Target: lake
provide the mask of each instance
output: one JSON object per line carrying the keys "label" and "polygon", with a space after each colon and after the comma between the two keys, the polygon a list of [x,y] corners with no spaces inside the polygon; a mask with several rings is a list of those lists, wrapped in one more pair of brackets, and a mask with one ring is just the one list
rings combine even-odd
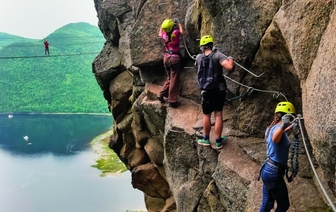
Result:
{"label": "lake", "polygon": [[0,117],[0,212],[125,212],[145,209],[144,197],[142,192],[133,188],[131,184],[131,173],[127,171],[118,175],[109,175],[101,177],[101,170],[91,167],[96,164],[97,155],[90,143],[94,138],[110,129],[112,124],[112,117],[107,115],[48,114],[14,114],[12,118],[3,113]]}

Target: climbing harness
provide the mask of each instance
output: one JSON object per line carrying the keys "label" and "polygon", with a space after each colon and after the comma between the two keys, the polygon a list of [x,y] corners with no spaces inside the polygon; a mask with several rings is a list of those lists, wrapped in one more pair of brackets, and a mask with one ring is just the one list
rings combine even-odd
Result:
{"label": "climbing harness", "polygon": [[278,168],[278,170],[284,174],[285,174],[288,169],[287,165],[286,167],[285,167],[279,163],[272,160],[273,159],[267,158],[263,161],[263,162],[259,170],[258,182],[260,179],[262,171],[266,164],[268,164],[277,168]]}

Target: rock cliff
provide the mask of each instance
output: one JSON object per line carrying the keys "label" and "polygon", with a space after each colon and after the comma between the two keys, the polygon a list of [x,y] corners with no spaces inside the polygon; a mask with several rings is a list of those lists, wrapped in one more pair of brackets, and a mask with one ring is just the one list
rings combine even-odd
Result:
{"label": "rock cliff", "polygon": [[[333,0],[218,0],[94,0],[99,20],[99,26],[106,39],[104,47],[93,63],[93,72],[113,115],[115,122],[109,145],[118,155],[132,173],[132,186],[144,192],[144,201],[149,212],[160,211],[164,212],[173,211],[185,212],[200,211],[258,211],[261,201],[261,182],[257,180],[260,165],[266,155],[263,134],[266,128],[270,124],[274,108],[277,102],[287,99],[295,104],[298,113],[304,116],[304,136],[320,180],[329,197],[334,201],[335,193],[335,164],[336,146],[334,140],[336,133],[336,107],[332,93],[336,90],[336,36],[336,12]],[[233,56],[236,62],[260,77],[256,77],[237,65],[232,73],[223,72],[227,77],[228,99],[243,95],[243,97],[232,101],[224,109],[224,126],[223,133],[228,136],[228,142],[222,150],[197,146],[196,140],[202,131],[202,114],[200,104],[200,93],[197,86],[194,65],[194,56],[199,53],[198,40],[204,34],[212,34],[218,47],[224,54]],[[165,18],[180,18],[186,32],[182,43],[183,65],[179,98],[181,105],[176,109],[160,103],[156,97],[165,78],[165,73],[162,62],[163,50],[162,40],[158,38],[159,26]],[[308,161],[307,154],[301,142],[300,151],[300,171],[294,183],[288,184],[291,204],[290,211],[326,211],[329,204],[316,180]]]}

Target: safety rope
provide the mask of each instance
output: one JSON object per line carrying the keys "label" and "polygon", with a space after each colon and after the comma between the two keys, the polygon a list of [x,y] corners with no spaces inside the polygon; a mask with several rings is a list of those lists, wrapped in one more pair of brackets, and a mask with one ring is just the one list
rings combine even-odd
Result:
{"label": "safety rope", "polygon": [[[247,72],[254,76],[258,78],[262,76],[265,72],[264,72],[259,75],[257,75],[247,69],[238,63],[234,61],[235,64]],[[225,54],[223,55],[227,57]]]}
{"label": "safety rope", "polygon": [[238,82],[229,77],[224,74],[223,75],[224,77],[232,81],[237,84],[247,88],[250,89],[250,92],[255,91],[267,93],[273,93],[273,98],[277,98],[281,95],[286,101],[288,101],[285,95],[278,91],[265,90],[254,88]]}
{"label": "safety rope", "polygon": [[[103,38],[103,36],[53,36],[51,37],[54,41],[55,38],[60,38],[65,39],[74,38],[76,41],[76,39],[81,40],[83,40],[83,38]],[[39,41],[43,39],[40,39],[31,38],[17,37],[13,37],[3,38],[2,36],[1,40],[19,40],[28,41],[26,40],[35,41]],[[48,36],[47,39],[50,39]]]}
{"label": "safety rope", "polygon": [[182,38],[183,40],[186,51],[191,59],[196,60],[197,55],[191,55],[190,51],[189,51],[184,37]]}
{"label": "safety rope", "polygon": [[304,118],[299,114],[298,113],[297,118],[302,138],[302,139],[307,156],[311,167],[314,173],[315,177],[316,178],[319,185],[324,194],[333,210],[334,211],[336,211],[336,208],[333,202],[326,191],[321,182],[321,181],[318,176],[314,166],[310,155],[308,150],[304,135],[303,134],[303,128],[300,120]]}
{"label": "safety rope", "polygon": [[15,59],[32,58],[43,58],[60,57],[67,57],[78,56],[94,54],[97,55],[100,53],[98,52],[87,52],[85,53],[77,53],[71,54],[55,55],[46,55],[30,56],[12,56],[4,57],[0,57],[0,60],[11,59]]}
{"label": "safety rope", "polygon": [[236,100],[240,98],[242,98],[248,94],[253,91],[253,90],[249,88],[246,92],[238,96],[234,97],[231,98],[226,100],[230,105],[231,101]]}
{"label": "safety rope", "polygon": [[[102,47],[104,42],[99,41],[77,42],[73,42],[69,43],[69,41],[65,40],[61,40],[63,41],[57,42],[57,46],[62,46],[67,45],[65,46],[78,45],[82,45],[87,44],[85,45],[92,44],[101,44]],[[30,43],[26,42],[28,43],[16,43],[10,44],[10,47],[11,49],[23,47],[28,48],[37,48],[41,49],[41,45],[44,49],[43,43],[42,45],[37,44],[35,43]],[[53,47],[55,46],[54,44]]]}
{"label": "safety rope", "polygon": [[[186,43],[184,36],[182,37],[185,49],[188,55],[191,59],[196,60],[196,56],[198,55],[191,55],[191,54]],[[180,9],[178,6],[178,10],[177,8],[180,17],[179,17],[181,21],[181,22],[185,19],[182,19],[183,17],[182,11],[183,13],[184,0],[182,0],[181,2]],[[186,33],[187,31],[186,27],[185,29],[184,29]]]}
{"label": "safety rope", "polygon": [[[286,171],[286,175],[288,182],[292,182],[293,180],[296,176],[298,172],[299,168],[299,142],[298,135],[294,135],[293,143],[292,148],[290,160],[290,167]],[[291,172],[291,174],[289,177],[288,173],[289,169]]]}
{"label": "safety rope", "polygon": [[[246,68],[235,61],[234,62],[235,64],[247,72],[254,76],[258,78],[262,76],[265,72],[264,72],[259,75],[254,74],[253,72],[247,69]],[[218,49],[218,44],[213,47],[214,49]],[[229,57],[227,56],[224,54],[225,57]]]}
{"label": "safety rope", "polygon": [[295,136],[293,140],[294,142],[292,149],[291,163],[291,167],[292,175],[296,176],[297,173],[299,169],[299,141],[298,136]]}

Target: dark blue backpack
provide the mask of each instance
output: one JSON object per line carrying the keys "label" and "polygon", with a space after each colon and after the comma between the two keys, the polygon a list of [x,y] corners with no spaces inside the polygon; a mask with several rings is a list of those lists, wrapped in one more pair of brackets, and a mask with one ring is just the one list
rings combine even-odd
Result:
{"label": "dark blue backpack", "polygon": [[197,75],[197,79],[199,87],[202,90],[214,90],[219,88],[219,80],[218,73],[215,69],[213,65],[213,60],[212,58],[215,53],[215,51],[214,51],[210,54],[206,56],[204,53],[201,61],[198,65]]}

